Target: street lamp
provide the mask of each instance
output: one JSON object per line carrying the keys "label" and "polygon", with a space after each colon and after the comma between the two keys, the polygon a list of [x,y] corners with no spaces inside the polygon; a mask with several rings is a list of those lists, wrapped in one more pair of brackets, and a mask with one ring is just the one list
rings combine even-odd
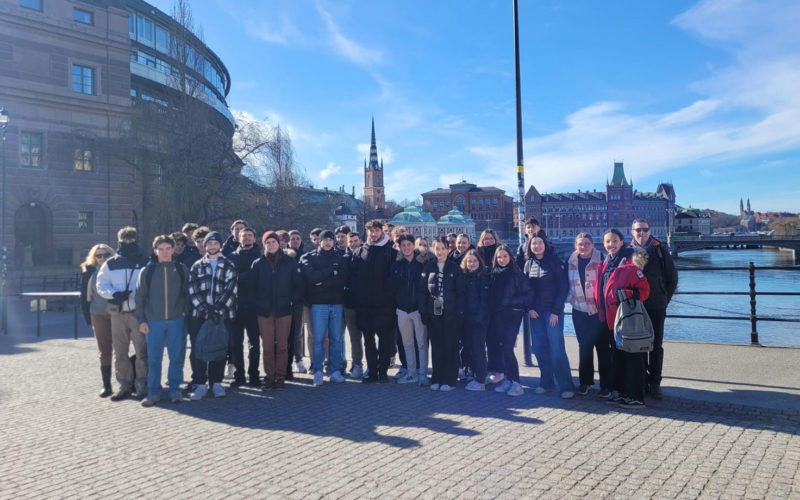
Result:
{"label": "street lamp", "polygon": [[2,134],[2,195],[0,213],[0,240],[2,240],[2,248],[0,248],[0,279],[1,307],[0,326],[5,334],[8,334],[7,319],[7,295],[6,290],[8,250],[6,245],[5,232],[6,210],[7,199],[6,194],[6,132],[9,121],[9,114],[5,108],[0,108],[0,131]]}

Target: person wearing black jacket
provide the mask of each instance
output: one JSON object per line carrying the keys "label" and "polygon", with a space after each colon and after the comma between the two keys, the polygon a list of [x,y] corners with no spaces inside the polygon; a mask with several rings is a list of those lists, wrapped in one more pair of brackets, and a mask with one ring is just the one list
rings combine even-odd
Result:
{"label": "person wearing black jacket", "polygon": [[96,284],[98,270],[104,264],[108,258],[115,256],[115,251],[105,244],[96,244],[90,250],[85,260],[81,265],[81,271],[80,299],[83,314],[87,324],[92,326],[100,354],[100,363],[103,388],[99,395],[104,398],[112,395],[111,377],[112,355],[113,355],[112,342],[110,310],[108,301],[97,293]]}
{"label": "person wearing black jacket", "polygon": [[[350,341],[351,355],[351,365],[350,376],[353,378],[360,378],[364,375],[363,362],[364,355],[363,340],[363,333],[358,323],[353,294],[349,283],[345,290],[345,295],[343,311],[346,327]],[[350,232],[348,235],[348,247],[344,255],[344,257],[348,264],[348,269],[352,268],[352,262],[355,251],[362,246],[360,235],[356,232]]]}
{"label": "person wearing black jacket", "polygon": [[[358,323],[364,335],[365,349],[369,372],[369,376],[361,380],[365,383],[378,382],[388,383],[387,371],[389,367],[389,361],[392,356],[396,321],[394,299],[389,285],[391,264],[396,260],[397,252],[393,248],[388,236],[383,231],[382,221],[378,220],[371,220],[366,225],[369,241],[354,252],[349,278],[349,284],[354,302]],[[379,341],[376,346],[376,335]]]}
{"label": "person wearing black jacket", "polygon": [[340,371],[343,335],[343,305],[348,271],[346,261],[335,249],[335,235],[330,229],[320,232],[319,247],[300,258],[299,268],[304,279],[307,299],[310,304],[313,342],[312,371],[314,375],[313,386],[320,386],[323,382],[324,341],[327,335],[329,339],[329,359],[331,370],[330,381],[339,383],[345,380]]}
{"label": "person wearing black jacket", "polygon": [[231,224],[230,231],[231,233],[223,245],[222,254],[226,257],[230,258],[234,251],[240,246],[239,233],[248,226],[247,221],[240,219],[235,221]]}
{"label": "person wearing black jacket", "polygon": [[478,250],[468,250],[465,255],[460,265],[463,275],[458,292],[458,296],[462,302],[461,308],[464,312],[463,327],[464,337],[468,339],[472,357],[469,364],[474,371],[474,379],[467,384],[466,389],[473,391],[485,391],[485,381],[487,377],[486,336],[488,325],[488,296],[489,280],[487,272]]}
{"label": "person wearing black jacket", "polygon": [[262,345],[264,375],[263,390],[285,387],[288,361],[288,342],[291,323],[293,303],[299,301],[301,285],[296,261],[280,250],[279,238],[275,232],[267,231],[263,237],[265,251],[263,256],[254,261],[245,283],[250,289],[253,310],[256,314]]}
{"label": "person wearing black jacket", "polygon": [[540,368],[540,384],[533,392],[540,394],[553,390],[557,384],[563,398],[572,398],[574,394],[574,387],[564,341],[564,306],[569,290],[569,286],[565,266],[556,254],[554,249],[548,242],[543,233],[539,232],[532,235],[529,241],[524,273],[529,282],[532,293],[532,302],[527,312],[530,318],[533,350]]}
{"label": "person wearing black jacket", "polygon": [[248,364],[247,371],[250,387],[259,387],[260,332],[254,308],[252,288],[247,281],[251,279],[250,272],[252,263],[262,255],[261,248],[256,242],[256,237],[254,229],[247,227],[239,231],[239,243],[237,248],[230,254],[229,258],[234,264],[239,282],[239,299],[237,303],[238,310],[229,337],[229,361],[235,368],[234,379],[230,387],[237,387],[243,385],[245,381],[243,346],[245,331],[248,339]]}
{"label": "person wearing black jacket", "polygon": [[648,355],[647,368],[647,390],[656,400],[663,397],[661,385],[664,349],[663,344],[664,326],[667,308],[670,301],[678,286],[678,274],[669,251],[660,241],[653,237],[649,223],[644,219],[635,219],[632,224],[631,233],[632,237],[631,248],[644,248],[648,254],[648,261],[643,272],[650,286],[650,295],[643,303],[653,325],[654,333],[654,339],[653,348]]}
{"label": "person wearing black jacket", "polygon": [[450,391],[455,389],[457,384],[459,356],[458,349],[458,337],[463,315],[462,304],[459,299],[458,292],[463,274],[453,260],[448,257],[448,246],[444,240],[438,239],[433,241],[433,250],[437,257],[437,261],[427,261],[424,267],[420,284],[419,309],[423,322],[427,328],[431,344],[432,373],[430,389],[436,391]]}
{"label": "person wearing black jacket", "polygon": [[[409,234],[401,234],[397,240],[401,254],[391,267],[391,287],[395,297],[398,328],[402,338],[404,351],[408,366],[406,375],[397,382],[402,384],[417,383],[423,386],[427,385],[428,345],[427,333],[419,311],[419,296],[420,288],[419,283],[425,259],[419,259],[414,247],[414,237]],[[419,360],[415,351],[415,339],[419,352]]]}
{"label": "person wearing black jacket", "polygon": [[529,310],[530,294],[528,282],[516,265],[509,247],[502,243],[495,253],[490,281],[489,296],[489,311],[491,319],[488,336],[495,336],[494,341],[502,354],[502,363],[504,367],[504,378],[500,384],[495,387],[496,392],[505,393],[510,396],[521,396],[524,392],[520,384],[518,364],[514,352],[514,345],[524,311]]}
{"label": "person wearing black jacket", "polygon": [[[524,227],[525,241],[517,249],[515,260],[517,266],[520,270],[524,269],[526,257],[526,251],[530,244],[530,238],[532,234],[540,232],[541,230],[539,222],[536,218],[531,217],[526,220]],[[530,326],[529,321],[523,321],[523,352],[524,362],[526,366],[533,366],[532,359],[532,344]]]}
{"label": "person wearing black jacket", "polygon": [[491,269],[491,263],[494,257],[494,254],[500,242],[500,240],[496,232],[491,229],[485,229],[480,235],[477,246],[478,252],[485,266],[485,271],[488,273]]}

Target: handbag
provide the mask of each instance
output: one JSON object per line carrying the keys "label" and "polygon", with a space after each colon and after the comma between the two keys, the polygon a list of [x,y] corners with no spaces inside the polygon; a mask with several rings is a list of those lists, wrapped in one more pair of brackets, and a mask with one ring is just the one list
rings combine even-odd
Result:
{"label": "handbag", "polygon": [[196,359],[207,362],[225,360],[228,348],[228,339],[229,333],[224,321],[220,318],[215,316],[205,320],[201,326],[195,341],[192,346],[194,353]]}

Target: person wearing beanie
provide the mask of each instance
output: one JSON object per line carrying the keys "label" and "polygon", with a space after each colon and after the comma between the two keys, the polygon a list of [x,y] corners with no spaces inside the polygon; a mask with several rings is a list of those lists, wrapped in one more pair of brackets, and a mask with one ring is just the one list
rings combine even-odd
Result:
{"label": "person wearing beanie", "polygon": [[[223,318],[230,333],[237,310],[237,274],[233,262],[223,256],[221,252],[224,241],[222,235],[215,231],[211,231],[203,239],[205,254],[202,258],[193,264],[189,274],[189,294],[193,308],[188,327],[190,339],[194,346],[203,322],[213,316]],[[205,397],[210,386],[215,397],[224,397],[226,393],[221,383],[224,376],[225,360],[206,362],[191,357],[194,391],[191,396],[191,400],[199,400]]]}
{"label": "person wearing beanie", "polygon": [[238,308],[233,330],[230,333],[230,341],[228,357],[228,361],[234,368],[234,379],[230,387],[237,387],[242,385],[246,382],[244,352],[243,354],[245,331],[248,339],[247,357],[248,361],[246,374],[251,387],[260,387],[259,368],[261,355],[260,348],[260,336],[256,316],[253,307],[253,296],[247,283],[250,278],[250,272],[253,262],[262,256],[260,244],[256,243],[257,238],[254,230],[248,226],[238,231],[238,246],[228,257],[234,264],[237,273],[239,294],[237,304]]}

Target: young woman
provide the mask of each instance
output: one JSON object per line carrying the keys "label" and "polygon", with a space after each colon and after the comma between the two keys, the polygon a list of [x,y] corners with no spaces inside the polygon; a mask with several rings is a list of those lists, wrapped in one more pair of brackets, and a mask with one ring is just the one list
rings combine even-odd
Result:
{"label": "young woman", "polygon": [[[604,288],[606,326],[612,331],[620,301],[618,292],[623,291],[626,298],[636,298],[644,302],[648,297],[650,289],[648,282],[642,271],[647,263],[648,255],[646,249],[637,249],[633,254],[630,261],[620,265],[612,272]],[[645,408],[644,398],[645,388],[647,353],[629,353],[617,348],[615,343],[613,354],[615,373],[615,385],[621,393],[621,400],[613,399],[621,407],[632,409],[638,409]]]}
{"label": "young woman", "polygon": [[625,389],[621,385],[624,381],[624,367],[620,364],[614,351],[614,343],[612,329],[607,326],[605,290],[610,277],[617,268],[628,263],[633,253],[632,249],[624,245],[624,238],[621,232],[613,228],[605,231],[603,235],[603,245],[607,253],[606,259],[598,266],[597,275],[597,284],[594,290],[594,300],[597,307],[599,320],[603,323],[603,330],[601,342],[608,343],[611,354],[610,377],[611,393],[599,395],[603,398],[608,400],[615,404],[622,402],[621,391]]}
{"label": "young woman", "polygon": [[488,325],[488,297],[489,281],[484,264],[477,250],[472,249],[467,251],[461,262],[461,268],[463,275],[458,292],[464,313],[463,322],[463,331],[470,344],[472,358],[469,363],[474,371],[474,379],[467,384],[466,389],[473,391],[485,391],[485,381],[487,376],[486,335]]}
{"label": "young woman", "polygon": [[112,395],[111,378],[112,354],[111,323],[108,301],[99,295],[96,290],[97,272],[108,259],[116,255],[109,245],[101,244],[96,244],[90,250],[85,260],[81,265],[82,274],[81,279],[81,306],[87,324],[91,325],[96,339],[100,355],[100,363],[103,388],[99,395],[104,398]]}
{"label": "young woman", "polygon": [[610,361],[611,353],[603,322],[599,318],[597,304],[594,297],[594,291],[598,284],[598,269],[602,261],[600,252],[594,246],[592,236],[587,233],[579,233],[575,240],[575,250],[567,261],[569,288],[568,302],[572,305],[572,320],[579,346],[579,385],[576,394],[585,396],[594,386],[594,351],[597,352],[601,397],[607,397],[610,392]]}
{"label": "young woman", "polygon": [[419,310],[427,330],[431,345],[432,373],[430,389],[436,391],[450,391],[456,389],[459,359],[458,344],[458,332],[460,328],[462,312],[459,308],[456,280],[460,280],[461,270],[448,256],[449,250],[446,240],[436,239],[433,243],[433,251],[436,256],[436,261],[427,261],[422,273]]}
{"label": "young woman", "polygon": [[422,237],[418,237],[415,242],[415,248],[419,253],[417,257],[422,263],[429,260],[436,260],[436,256],[431,252],[429,247],[429,243],[427,239]]}
{"label": "young woman", "polygon": [[502,243],[495,252],[490,280],[488,304],[491,318],[487,339],[487,344],[490,336],[499,348],[504,369],[504,381],[494,388],[496,392],[505,393],[511,396],[521,396],[524,392],[520,383],[518,364],[514,354],[514,345],[524,311],[529,310],[529,286],[521,271],[517,267],[509,247]]}
{"label": "young woman", "polygon": [[551,391],[558,385],[562,398],[572,398],[574,394],[574,386],[565,347],[563,331],[564,327],[564,306],[568,291],[567,276],[563,264],[541,231],[531,235],[526,253],[525,275],[528,279],[532,290],[532,306],[529,311],[533,350],[540,368],[540,385],[533,391],[539,395]]}
{"label": "young woman", "polygon": [[486,267],[487,273],[490,269],[492,260],[500,240],[495,231],[491,229],[485,229],[480,235],[477,246],[479,254]]}

